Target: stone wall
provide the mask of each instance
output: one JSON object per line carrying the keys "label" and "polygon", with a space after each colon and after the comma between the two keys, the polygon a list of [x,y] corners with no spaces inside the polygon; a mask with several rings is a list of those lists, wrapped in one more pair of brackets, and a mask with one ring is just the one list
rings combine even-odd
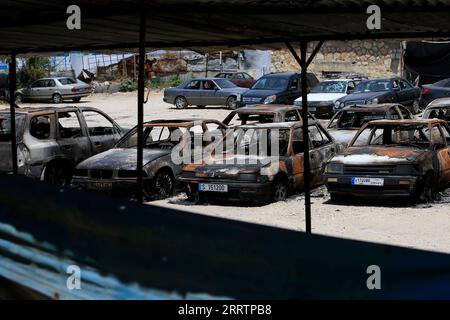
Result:
{"label": "stone wall", "polygon": [[[319,77],[328,72],[348,72],[365,74],[370,78],[382,77],[400,75],[400,67],[401,41],[395,40],[358,40],[354,41],[326,41],[307,70],[316,73]],[[271,68],[272,72],[289,71],[296,71],[300,70],[298,65],[288,50],[282,50],[274,51],[272,55],[272,64]],[[308,49],[308,55],[312,52],[316,43],[310,43]]]}

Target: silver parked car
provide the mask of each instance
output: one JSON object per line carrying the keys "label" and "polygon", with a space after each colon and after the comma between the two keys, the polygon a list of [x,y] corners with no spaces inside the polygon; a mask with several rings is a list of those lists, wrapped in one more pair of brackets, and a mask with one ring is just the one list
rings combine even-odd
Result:
{"label": "silver parked car", "polygon": [[[61,185],[68,185],[75,165],[92,156],[112,148],[115,144],[126,132],[108,116],[99,110],[89,107],[44,107],[42,108],[16,108],[16,131],[18,164],[19,174]],[[0,110],[0,171],[7,172],[12,171],[11,148],[10,109]]]}
{"label": "silver parked car", "polygon": [[16,102],[21,102],[26,100],[47,101],[51,101],[54,103],[59,103],[70,99],[75,102],[79,102],[84,97],[90,95],[92,90],[91,86],[82,82],[66,77],[52,77],[47,78],[43,78],[36,81],[29,86],[18,90],[15,95]]}
{"label": "silver parked car", "polygon": [[164,96],[163,100],[168,103],[173,104],[180,109],[186,108],[190,105],[196,105],[199,107],[203,107],[207,105],[215,105],[226,106],[230,109],[236,109],[236,101],[240,99],[240,95],[249,89],[238,87],[229,80],[221,78],[199,78],[197,79],[187,81],[177,87],[164,89]]}

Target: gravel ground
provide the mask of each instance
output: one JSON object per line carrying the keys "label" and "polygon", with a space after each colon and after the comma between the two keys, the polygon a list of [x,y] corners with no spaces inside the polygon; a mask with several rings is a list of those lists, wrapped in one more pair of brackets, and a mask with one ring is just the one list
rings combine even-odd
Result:
{"label": "gravel ground", "polygon": [[[376,242],[450,253],[450,189],[441,194],[440,200],[432,204],[416,205],[410,203],[379,200],[373,202],[361,201],[336,204],[330,201],[325,188],[320,188],[313,193],[312,220],[312,232],[319,234]],[[304,195],[295,195],[285,202],[261,206],[236,206],[211,204],[207,205],[192,205],[186,201],[185,196],[181,194],[166,200],[151,202],[156,205],[173,208],[200,214],[244,221],[300,231],[304,231]],[[136,124],[137,93],[117,93],[115,94],[97,94],[84,99],[76,105],[87,105],[96,107],[106,112],[122,126],[131,127]],[[162,94],[158,92],[152,92],[145,107],[145,120],[168,118],[201,117],[214,118],[222,121],[230,111],[219,107],[208,107],[204,109],[192,108],[184,110],[178,110],[162,101]],[[43,104],[28,104],[34,106]]]}

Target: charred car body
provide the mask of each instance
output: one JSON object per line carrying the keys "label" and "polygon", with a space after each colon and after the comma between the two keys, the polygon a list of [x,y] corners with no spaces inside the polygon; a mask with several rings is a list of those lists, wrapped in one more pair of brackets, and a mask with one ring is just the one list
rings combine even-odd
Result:
{"label": "charred car body", "polygon": [[[259,123],[288,122],[301,121],[301,107],[285,105],[275,105],[253,105],[240,108],[233,111],[222,121],[225,124],[230,126],[237,125],[241,125]],[[314,116],[308,111],[308,119],[315,120]]]}
{"label": "charred car body", "polygon": [[[231,136],[234,140],[232,144],[233,148],[222,153],[216,152],[208,163],[197,164],[193,163],[184,166],[180,180],[186,184],[186,191],[188,198],[194,201],[207,199],[218,200],[264,202],[285,200],[288,194],[304,189],[304,177],[303,160],[305,144],[303,140],[303,128],[301,122],[285,122],[279,123],[244,125],[239,127],[237,133]],[[312,188],[322,183],[322,174],[326,164],[341,148],[317,121],[309,121],[309,138],[312,180],[311,184]],[[267,149],[261,148],[261,141],[266,141],[268,145]],[[254,153],[250,150],[259,151]]]}
{"label": "charred car body", "polygon": [[409,119],[413,119],[414,117],[409,110],[407,110],[404,106],[397,104],[379,104],[375,105],[358,105],[345,107],[336,114],[331,120],[327,128],[330,134],[339,142],[348,144],[363,125],[369,121],[386,119],[390,120]]}
{"label": "charred car body", "polygon": [[440,120],[378,120],[367,123],[357,134],[345,151],[331,160],[327,167],[325,176],[328,189],[332,198],[338,200],[341,195],[372,196],[412,196],[425,200],[431,200],[439,188],[447,185],[450,180],[450,129],[444,121]]}
{"label": "charred car body", "polygon": [[[194,143],[196,136],[202,139],[206,132],[220,131],[223,137],[226,126],[217,120],[199,119],[180,119],[176,120],[156,120],[144,123],[144,152],[143,156],[144,172],[144,188],[143,193],[146,198],[164,198],[170,196],[177,187],[178,177],[181,172],[182,163],[174,163],[172,156],[173,149],[189,144],[190,149],[194,150]],[[80,189],[99,191],[122,196],[131,196],[135,194],[137,182],[137,126],[120,140],[114,148],[90,158],[80,163],[76,168],[72,182],[73,187]]]}
{"label": "charred car body", "polygon": [[430,103],[424,111],[423,114],[423,119],[438,119],[446,121],[450,126],[450,98],[441,98],[435,100]]}
{"label": "charred car body", "polygon": [[[19,173],[31,177],[51,182],[60,185],[64,185],[69,183],[75,165],[85,159],[93,155],[109,149],[119,140],[124,133],[123,129],[108,116],[99,110],[88,107],[47,107],[43,108],[16,108],[16,130],[18,165]],[[10,116],[9,110],[2,110],[0,114],[0,171],[12,172]]]}

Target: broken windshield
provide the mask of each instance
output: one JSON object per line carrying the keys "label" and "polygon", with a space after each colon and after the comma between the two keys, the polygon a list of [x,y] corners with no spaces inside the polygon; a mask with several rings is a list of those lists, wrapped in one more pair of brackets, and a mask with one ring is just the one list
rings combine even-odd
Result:
{"label": "broken windshield", "polygon": [[369,126],[360,132],[352,145],[353,146],[411,146],[419,148],[425,148],[430,146],[430,139],[429,130],[426,125],[413,125],[409,126]]}

